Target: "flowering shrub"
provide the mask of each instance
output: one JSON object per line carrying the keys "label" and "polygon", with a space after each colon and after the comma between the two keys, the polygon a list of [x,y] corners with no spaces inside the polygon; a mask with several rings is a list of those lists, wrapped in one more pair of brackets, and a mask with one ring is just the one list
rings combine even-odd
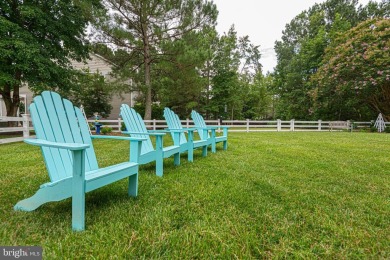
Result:
{"label": "flowering shrub", "polygon": [[[390,118],[390,19],[373,19],[362,22],[357,26],[342,34],[334,40],[327,49],[320,68],[312,78],[312,82],[318,86],[312,94],[314,100],[317,101],[317,108],[324,104],[318,104],[324,100],[327,100],[329,106],[337,106],[334,102],[346,102],[353,106],[366,105],[377,115],[380,111],[388,121]],[[332,101],[328,98],[333,95]]]}

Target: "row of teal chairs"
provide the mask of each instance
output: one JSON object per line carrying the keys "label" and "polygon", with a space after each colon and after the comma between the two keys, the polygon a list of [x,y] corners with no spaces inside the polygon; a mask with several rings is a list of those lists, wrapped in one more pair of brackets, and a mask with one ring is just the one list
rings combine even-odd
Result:
{"label": "row of teal chairs", "polygon": [[[15,210],[24,211],[31,211],[48,202],[59,201],[72,197],[72,230],[81,231],[85,229],[85,193],[128,177],[128,195],[136,197],[138,193],[138,181],[139,165],[156,161],[156,175],[163,176],[163,159],[173,155],[175,165],[180,164],[180,153],[187,152],[189,161],[193,161],[193,149],[202,148],[202,155],[207,156],[207,146],[212,146],[212,152],[216,152],[216,142],[223,142],[223,149],[227,149],[227,128],[224,128],[224,134],[216,137],[216,127],[207,127],[201,115],[193,110],[192,115],[195,127],[186,129],[181,126],[180,121],[176,114],[167,108],[164,112],[169,131],[161,132],[152,132],[148,131],[140,115],[127,105],[122,105],[121,114],[126,126],[128,136],[112,136],[90,135],[88,124],[79,108],[75,107],[69,100],[61,98],[56,92],[44,91],[40,96],[36,96],[29,108],[36,136],[36,139],[25,139],[26,143],[41,147],[42,154],[45,162],[50,181],[42,185],[34,195],[17,203],[14,207]],[[96,138],[121,140],[130,142],[129,160],[115,165],[99,168],[92,142]],[[167,147],[163,147],[163,136],[168,133],[172,134],[174,145]],[[151,134],[156,137],[155,149],[150,139]],[[199,133],[199,140],[194,141],[194,129]],[[187,137],[183,134],[187,131]]]}
{"label": "row of teal chairs", "polygon": [[[228,126],[220,126],[223,130],[223,134],[219,136],[215,135],[218,127],[207,126],[202,116],[194,110],[191,114],[195,127],[193,128],[184,128],[178,116],[169,108],[164,108],[164,117],[167,123],[168,129],[160,131],[148,131],[146,126],[141,116],[133,109],[125,104],[121,104],[120,114],[125,124],[127,131],[122,132],[133,137],[147,139],[142,144],[140,159],[140,164],[148,163],[152,161],[156,161],[156,176],[163,176],[163,159],[174,155],[174,165],[180,165],[180,153],[187,152],[188,157],[188,161],[193,162],[193,153],[194,149],[202,148],[202,156],[207,156],[207,149],[210,145],[212,152],[216,153],[216,145],[219,141],[223,143],[223,149],[227,150],[227,140]],[[173,145],[163,147],[163,137],[166,133],[170,133],[173,140]],[[155,147],[153,145],[150,136],[156,136]],[[194,139],[194,132],[198,132],[200,138]]]}

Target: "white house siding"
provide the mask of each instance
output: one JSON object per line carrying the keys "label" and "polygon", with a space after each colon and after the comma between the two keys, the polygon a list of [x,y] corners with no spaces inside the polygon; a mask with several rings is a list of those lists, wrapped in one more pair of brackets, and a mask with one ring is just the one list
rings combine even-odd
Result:
{"label": "white house siding", "polygon": [[134,97],[135,93],[131,94],[122,94],[122,97],[115,95],[113,97],[111,102],[112,108],[110,116],[110,119],[115,119],[119,118],[120,108],[121,104],[127,104],[132,107],[134,106]]}
{"label": "white house siding", "polygon": [[88,63],[74,61],[72,62],[72,66],[76,69],[89,69],[90,73],[94,73],[98,72],[104,76],[107,77],[110,72],[112,71],[111,67],[113,66],[110,62],[106,60],[102,57],[98,55],[94,54],[90,54],[90,59],[86,62]]}

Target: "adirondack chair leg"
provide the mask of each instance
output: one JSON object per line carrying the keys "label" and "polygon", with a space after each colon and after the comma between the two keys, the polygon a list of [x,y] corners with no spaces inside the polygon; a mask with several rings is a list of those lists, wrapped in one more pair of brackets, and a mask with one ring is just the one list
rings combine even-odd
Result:
{"label": "adirondack chair leg", "polygon": [[40,189],[31,197],[20,201],[14,206],[14,210],[21,211],[32,211],[45,203],[55,201],[59,201],[63,200],[72,196],[72,181],[70,178],[65,180],[58,182],[53,185],[42,185]]}
{"label": "adirondack chair leg", "polygon": [[[139,162],[139,158],[141,151],[142,142],[140,141],[131,141],[130,144],[130,162],[140,163]],[[139,166],[137,166],[136,174],[129,176],[129,180],[128,193],[129,196],[136,197],[138,194],[138,178]]]}
{"label": "adirondack chair leg", "polygon": [[188,161],[190,162],[193,162],[193,148],[189,148],[188,151],[188,155],[187,153],[188,157]]}
{"label": "adirondack chair leg", "polygon": [[227,142],[228,134],[228,129],[226,128],[223,129],[223,134],[226,138],[226,139],[223,143],[223,149],[226,150],[227,150],[227,146],[228,146]]}
{"label": "adirondack chair leg", "polygon": [[156,159],[156,175],[160,177],[164,176],[163,175],[163,159],[162,155],[157,158]]}
{"label": "adirondack chair leg", "polygon": [[[128,195],[133,197],[137,197],[138,193],[138,173],[136,174],[129,176],[129,178]],[[138,170],[136,171],[138,172]]]}
{"label": "adirondack chair leg", "polygon": [[187,149],[188,147],[187,151],[188,159],[189,162],[193,162],[193,152],[194,148],[193,139],[193,131],[188,131],[188,140],[187,145],[188,143]]}
{"label": "adirondack chair leg", "polygon": [[174,153],[174,165],[176,166],[180,165],[180,153],[176,153],[175,155]]}
{"label": "adirondack chair leg", "polygon": [[[180,146],[180,133],[174,133],[174,143],[176,146]],[[174,154],[174,165],[180,165],[180,150],[178,153]]]}
{"label": "adirondack chair leg", "polygon": [[202,149],[202,156],[205,157],[207,156],[207,146],[203,146]]}
{"label": "adirondack chair leg", "polygon": [[211,132],[212,132],[211,137],[212,152],[215,153],[216,153],[216,132],[214,128]]}
{"label": "adirondack chair leg", "polygon": [[73,179],[72,200],[72,229],[76,231],[83,231],[85,228],[85,150],[79,150],[77,151],[73,151],[73,176],[72,181]]}
{"label": "adirondack chair leg", "polygon": [[164,176],[163,175],[163,143],[162,136],[156,136],[156,175],[160,177]]}

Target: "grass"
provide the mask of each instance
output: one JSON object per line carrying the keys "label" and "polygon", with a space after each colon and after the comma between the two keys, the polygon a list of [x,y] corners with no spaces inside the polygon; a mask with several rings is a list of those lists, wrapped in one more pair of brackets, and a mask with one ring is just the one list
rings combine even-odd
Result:
{"label": "grass", "polygon": [[[87,231],[78,233],[71,231],[71,199],[47,204],[32,212],[14,212],[13,205],[18,201],[31,195],[48,179],[39,149],[22,143],[1,145],[0,206],[1,214],[0,245],[38,245],[43,247],[45,258],[94,258],[98,259],[123,258],[157,258],[178,259],[199,258],[203,259],[250,258],[347,258],[390,259],[390,135],[362,133],[328,133],[291,132],[287,133],[230,133],[228,150],[202,157],[200,151],[195,152],[195,163],[188,163],[183,155],[180,167],[174,167],[172,158],[164,161],[165,173],[163,178],[155,177],[153,164],[142,166],[139,179],[139,196],[135,199],[126,197],[126,179],[89,193],[86,200],[86,219]],[[96,140],[94,144],[101,167],[127,160],[128,154],[127,142]]]}
{"label": "grass", "polygon": [[22,132],[21,134],[12,134],[6,133],[8,134],[0,134],[0,139],[4,139],[18,137],[23,137],[23,136]]}

